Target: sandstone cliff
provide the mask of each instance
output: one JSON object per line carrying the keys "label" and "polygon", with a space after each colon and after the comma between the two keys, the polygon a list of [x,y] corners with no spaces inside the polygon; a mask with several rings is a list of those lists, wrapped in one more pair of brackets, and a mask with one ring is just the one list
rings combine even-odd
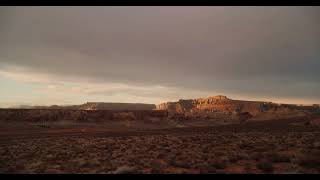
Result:
{"label": "sandstone cliff", "polygon": [[269,102],[251,101],[236,100],[230,99],[225,96],[220,95],[206,98],[191,99],[185,100],[180,100],[176,102],[169,102],[160,104],[156,106],[156,109],[161,110],[168,110],[170,117],[191,118],[195,118],[236,120],[242,121],[245,119],[249,119],[262,120],[278,118],[289,118],[299,116],[304,116],[314,112],[320,111],[320,108],[315,106],[303,106],[284,104],[278,104]]}
{"label": "sandstone cliff", "polygon": [[262,102],[246,101],[234,100],[230,99],[225,96],[224,96],[218,95],[220,96],[213,96],[208,98],[204,98],[185,100],[180,100],[177,102],[173,102],[163,103],[156,106],[156,109],[161,110],[167,110],[172,113],[185,113],[199,111],[213,112],[217,111],[234,112],[249,112],[253,114],[260,112],[269,107],[270,108],[272,104],[270,103]]}

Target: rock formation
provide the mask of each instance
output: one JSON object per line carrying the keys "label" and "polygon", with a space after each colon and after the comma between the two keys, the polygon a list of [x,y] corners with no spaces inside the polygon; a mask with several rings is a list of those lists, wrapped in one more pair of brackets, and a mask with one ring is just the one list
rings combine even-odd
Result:
{"label": "rock formation", "polygon": [[320,114],[320,109],[319,105],[314,105],[306,106],[286,104],[278,104],[269,102],[234,100],[224,96],[220,95],[206,98],[190,99],[185,100],[181,99],[176,102],[168,102],[157,105],[151,104],[117,103],[89,102],[81,105],[65,106],[59,106],[55,105],[46,107],[47,106],[28,107],[25,109],[0,109],[0,121],[13,122],[17,121],[22,122],[32,122],[47,121],[52,122],[57,121],[90,122],[102,122],[111,120],[112,122],[126,120],[131,122],[135,121],[143,123],[165,121],[167,121],[178,126],[183,125],[189,126],[238,123],[244,123],[248,121],[255,121],[277,119],[286,119],[296,117],[302,117],[312,115],[317,113]]}
{"label": "rock formation", "polygon": [[245,119],[252,119],[261,120],[279,118],[285,118],[295,116],[301,116],[305,115],[309,113],[319,112],[320,108],[316,108],[319,106],[302,106],[286,104],[278,104],[270,102],[251,101],[235,100],[230,99],[225,96],[220,95],[206,98],[191,99],[185,100],[180,99],[179,101],[175,102],[169,102],[160,104],[156,106],[156,109],[161,110],[167,110],[171,117],[199,118],[214,119],[236,119],[240,121],[245,121]]}

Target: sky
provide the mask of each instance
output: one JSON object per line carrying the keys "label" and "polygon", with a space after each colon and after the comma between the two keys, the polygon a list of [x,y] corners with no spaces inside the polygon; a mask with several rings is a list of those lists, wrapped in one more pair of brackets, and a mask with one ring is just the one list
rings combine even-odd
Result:
{"label": "sky", "polygon": [[22,104],[28,105],[79,104],[91,101],[106,102],[157,103],[218,95],[225,95],[233,99],[261,100],[283,103],[311,104],[320,102],[320,7],[231,7],[164,7],[105,7],[0,7],[0,108]]}

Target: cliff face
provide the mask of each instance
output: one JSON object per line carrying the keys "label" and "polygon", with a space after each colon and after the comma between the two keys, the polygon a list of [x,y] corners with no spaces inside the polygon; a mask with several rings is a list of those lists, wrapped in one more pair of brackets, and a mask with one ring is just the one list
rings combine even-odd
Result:
{"label": "cliff face", "polygon": [[179,113],[179,116],[190,117],[207,118],[211,119],[218,118],[232,119],[233,118],[238,119],[243,119],[243,117],[259,119],[265,119],[280,118],[296,116],[301,116],[318,111],[320,111],[320,109],[315,106],[302,106],[283,104],[277,104],[269,102],[250,101],[234,100],[230,99],[225,96],[218,95],[206,98],[193,99],[185,100],[180,100],[176,102],[169,102],[160,104],[156,106],[156,109],[161,110],[167,110],[171,116],[175,116]]}
{"label": "cliff face", "polygon": [[218,95],[220,96],[213,96],[208,98],[204,98],[185,100],[180,100],[177,102],[173,102],[163,103],[156,106],[156,109],[161,110],[167,110],[172,113],[185,113],[199,111],[213,112],[217,111],[234,112],[249,112],[253,114],[255,114],[264,110],[268,105],[268,103],[261,102],[247,101],[232,100],[224,96]]}

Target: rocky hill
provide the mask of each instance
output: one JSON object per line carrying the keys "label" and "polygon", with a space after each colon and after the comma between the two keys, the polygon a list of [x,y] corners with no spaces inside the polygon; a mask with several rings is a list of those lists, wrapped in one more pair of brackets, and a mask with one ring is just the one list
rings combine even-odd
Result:
{"label": "rocky hill", "polygon": [[177,102],[173,102],[163,103],[156,106],[156,109],[163,110],[167,110],[172,113],[185,113],[198,111],[213,112],[217,111],[232,112],[248,112],[252,114],[256,114],[272,107],[275,104],[263,102],[248,101],[234,100],[230,99],[225,96],[218,95],[220,96],[211,96],[213,97],[195,99],[183,100],[182,99]]}
{"label": "rocky hill", "polygon": [[263,120],[279,118],[289,118],[297,116],[306,116],[313,113],[319,112],[320,110],[319,106],[302,106],[287,104],[278,104],[270,102],[250,101],[236,100],[230,99],[225,96],[219,95],[206,98],[191,99],[185,100],[180,99],[179,101],[175,102],[169,102],[160,104],[156,106],[156,109],[161,110],[168,110],[170,117],[175,117],[179,116],[180,118],[191,119],[197,118],[200,119],[216,119],[237,120],[246,119]]}

